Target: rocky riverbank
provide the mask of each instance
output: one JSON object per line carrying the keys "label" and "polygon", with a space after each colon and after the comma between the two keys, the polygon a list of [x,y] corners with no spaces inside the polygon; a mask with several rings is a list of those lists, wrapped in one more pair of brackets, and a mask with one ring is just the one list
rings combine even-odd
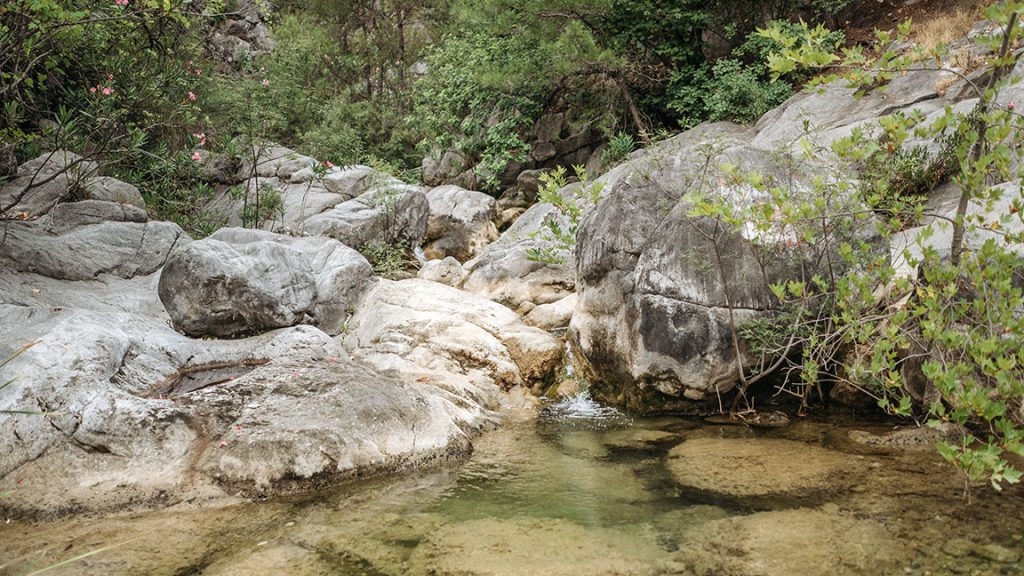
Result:
{"label": "rocky riverbank", "polygon": [[[722,123],[700,126],[638,152],[598,179],[600,201],[583,217],[575,253],[539,234],[547,221],[567,218],[549,203],[518,207],[454,185],[430,188],[409,184],[365,166],[333,167],[279,146],[261,146],[246,156],[256,161],[205,155],[199,161],[217,193],[206,208],[223,216],[226,227],[195,241],[173,223],[150,220],[137,188],[99,174],[97,165],[60,149],[23,164],[0,192],[5,214],[0,249],[0,358],[12,358],[0,371],[0,473],[1,506],[12,514],[43,515],[263,496],[370,474],[388,473],[464,455],[479,432],[493,426],[503,398],[550,394],[559,387],[566,338],[574,345],[597,398],[641,412],[701,413],[720,408],[754,358],[730,340],[730,323],[766,316],[773,305],[767,282],[788,279],[809,263],[779,260],[765,267],[750,258],[748,234],[707,235],[708,220],[691,216],[690,192],[710,185],[731,202],[745,203],[748,190],[705,168],[727,164],[787,179],[796,187],[843,168],[829,156],[795,167],[790,163],[810,130],[819,145],[872,125],[885,115],[916,110],[936,118],[946,106],[967,110],[977,102],[958,75],[924,66],[859,99],[842,84],[795,96],[751,127]],[[361,252],[371,246],[426,247],[418,278],[383,279]],[[919,229],[910,229],[888,244],[864,226],[851,235],[900,260]],[[936,189],[928,204],[939,236],[947,235],[955,186]],[[1002,103],[1019,102],[1024,95],[1018,83],[1000,93]],[[259,195],[277,200],[269,214],[248,204]],[[1008,206],[972,206],[974,213],[998,213]],[[714,250],[725,263],[719,270],[706,265]],[[556,258],[536,259],[537,249],[550,249]],[[933,150],[934,140],[914,143]]]}

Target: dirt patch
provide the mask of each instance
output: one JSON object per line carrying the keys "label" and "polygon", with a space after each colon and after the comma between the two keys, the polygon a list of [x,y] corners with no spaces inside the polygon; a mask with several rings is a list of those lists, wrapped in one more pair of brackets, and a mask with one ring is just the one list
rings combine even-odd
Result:
{"label": "dirt patch", "polygon": [[932,20],[948,17],[958,11],[975,12],[980,4],[988,6],[992,0],[981,1],[975,0],[861,0],[849,19],[839,25],[845,31],[848,44],[870,43],[875,38],[874,30],[894,30],[896,25],[911,18],[915,29],[926,29]]}

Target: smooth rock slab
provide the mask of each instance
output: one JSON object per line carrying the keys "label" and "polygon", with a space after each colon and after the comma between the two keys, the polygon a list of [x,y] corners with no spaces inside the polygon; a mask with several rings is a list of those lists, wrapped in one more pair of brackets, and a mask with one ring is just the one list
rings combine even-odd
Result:
{"label": "smooth rock slab", "polygon": [[14,179],[0,187],[0,212],[21,218],[36,218],[46,213],[60,202],[69,198],[74,187],[79,185],[96,172],[98,168],[95,162],[87,160],[75,153],[63,150],[56,150],[42,155],[19,166]]}
{"label": "smooth rock slab", "polygon": [[457,388],[485,385],[508,387],[538,383],[555,371],[562,357],[563,345],[545,331],[525,325],[515,313],[500,305],[447,286],[419,279],[410,279],[397,282],[382,280],[366,293],[350,323],[345,345],[353,356],[383,371],[421,372],[424,378]]}
{"label": "smooth rock slab", "polygon": [[418,272],[417,277],[449,286],[457,286],[462,280],[465,274],[464,270],[459,261],[450,256],[440,260],[430,260],[424,263]]}
{"label": "smooth rock slab", "polygon": [[684,487],[734,498],[760,498],[779,495],[798,496],[817,494],[827,490],[840,490],[849,486],[851,477],[859,467],[856,460],[840,453],[809,444],[782,439],[730,438],[698,438],[684,442],[670,451],[666,464],[674,480]]}
{"label": "smooth rock slab", "polygon": [[176,224],[168,222],[147,222],[145,212],[133,206],[92,200],[59,204],[48,215],[33,221],[8,222],[4,241],[0,246],[0,258],[8,261],[13,268],[23,272],[32,272],[48,277],[76,281],[93,280],[105,274],[127,279],[151,274],[162,267],[174,249],[192,241]]}

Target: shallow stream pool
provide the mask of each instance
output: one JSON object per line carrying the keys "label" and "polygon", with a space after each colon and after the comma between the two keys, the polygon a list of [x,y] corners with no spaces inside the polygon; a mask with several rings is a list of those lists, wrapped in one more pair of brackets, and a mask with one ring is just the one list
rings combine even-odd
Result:
{"label": "shallow stream pool", "polygon": [[50,574],[157,575],[546,575],[733,575],[1024,574],[1024,491],[1016,488],[999,495],[986,488],[975,489],[968,502],[961,479],[928,445],[908,436],[895,447],[873,441],[893,428],[892,424],[853,425],[841,419],[797,421],[784,429],[758,430],[677,418],[633,419],[587,404],[549,409],[538,418],[516,418],[477,439],[473,456],[459,466],[417,472],[399,479],[354,482],[317,494],[210,510],[175,510],[36,524],[0,524],[0,574],[26,574],[93,550],[98,553],[46,572]]}

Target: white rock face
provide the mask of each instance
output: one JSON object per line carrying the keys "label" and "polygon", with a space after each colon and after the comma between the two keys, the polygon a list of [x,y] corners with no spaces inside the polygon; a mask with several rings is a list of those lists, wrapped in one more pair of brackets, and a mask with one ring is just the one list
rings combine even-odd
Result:
{"label": "white rock face", "polygon": [[42,155],[19,166],[13,179],[0,187],[0,212],[21,219],[38,217],[53,209],[59,202],[69,198],[74,188],[94,175],[98,169],[96,163],[67,150],[56,150]]}
{"label": "white rock face", "polygon": [[440,260],[429,260],[422,265],[417,275],[420,278],[431,281],[450,286],[458,286],[464,278],[465,272],[460,262],[453,257],[450,256]]}
{"label": "white rock face", "polygon": [[544,304],[532,309],[524,318],[527,323],[533,326],[547,330],[554,330],[568,327],[574,311],[578,302],[578,295],[573,293],[555,302],[548,304]]}
{"label": "white rock face", "polygon": [[466,261],[478,253],[484,246],[496,240],[499,236],[495,221],[497,217],[495,199],[487,194],[467,190],[457,186],[440,186],[429,191],[426,195],[429,204],[430,212],[424,250],[428,258],[442,258],[450,256],[460,261]]}
{"label": "white rock face", "polygon": [[365,295],[350,323],[346,346],[354,357],[386,372],[421,373],[426,380],[458,389],[481,389],[537,384],[556,369],[562,357],[562,344],[547,332],[526,325],[514,312],[500,305],[447,286],[419,279],[396,282],[382,280]]}

